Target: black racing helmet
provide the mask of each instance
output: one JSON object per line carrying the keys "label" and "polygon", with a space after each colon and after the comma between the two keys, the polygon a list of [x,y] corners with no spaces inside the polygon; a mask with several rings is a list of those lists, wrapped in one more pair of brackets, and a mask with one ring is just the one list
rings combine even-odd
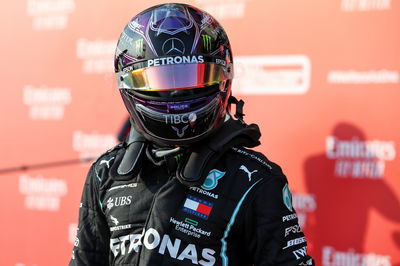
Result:
{"label": "black racing helmet", "polygon": [[118,86],[126,107],[130,114],[134,126],[145,138],[162,145],[187,145],[200,140],[207,136],[223,122],[226,116],[227,109],[233,75],[233,65],[231,48],[227,35],[219,23],[209,14],[190,5],[173,3],[158,5],[145,10],[132,18],[121,34],[117,46],[115,56],[115,69]]}

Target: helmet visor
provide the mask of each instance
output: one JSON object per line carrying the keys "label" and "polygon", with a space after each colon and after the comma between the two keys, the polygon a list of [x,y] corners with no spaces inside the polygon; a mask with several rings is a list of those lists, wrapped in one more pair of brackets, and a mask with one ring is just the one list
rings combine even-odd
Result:
{"label": "helmet visor", "polygon": [[139,69],[126,73],[122,71],[117,73],[117,77],[118,87],[121,89],[132,89],[140,91],[158,91],[182,89],[188,89],[207,86],[220,83],[225,80],[230,78],[226,67],[213,63],[190,63],[188,64],[173,64],[148,67]]}

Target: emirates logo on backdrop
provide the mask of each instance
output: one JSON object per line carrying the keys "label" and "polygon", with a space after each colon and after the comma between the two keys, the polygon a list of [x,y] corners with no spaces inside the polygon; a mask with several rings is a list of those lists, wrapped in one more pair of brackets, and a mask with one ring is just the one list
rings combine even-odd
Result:
{"label": "emirates logo on backdrop", "polygon": [[367,140],[363,140],[356,136],[350,139],[341,139],[335,136],[328,136],[326,139],[326,157],[335,160],[334,175],[338,177],[367,178],[383,178],[385,170],[385,162],[394,160],[396,156],[395,141]]}
{"label": "emirates logo on backdrop", "polygon": [[112,134],[100,134],[96,132],[87,133],[79,130],[73,132],[72,140],[73,150],[79,153],[79,157],[82,159],[92,158],[97,157],[109,149],[116,145],[117,142],[116,137]]}
{"label": "emirates logo on backdrop", "polygon": [[87,74],[95,74],[114,73],[114,67],[112,63],[114,59],[114,55],[115,49],[117,42],[116,40],[90,40],[83,38],[77,39],[76,48],[77,57],[82,60],[82,71]]}
{"label": "emirates logo on backdrop", "polygon": [[74,11],[76,6],[74,0],[27,0],[27,14],[32,17],[32,26],[34,30],[62,30],[66,28],[68,24],[69,19],[68,15]]}
{"label": "emirates logo on backdrop", "polygon": [[38,88],[28,85],[23,88],[23,103],[29,107],[29,118],[33,120],[62,120],[64,116],[65,110],[65,106],[71,103],[72,99],[71,90],[68,88],[52,88],[42,87]]}
{"label": "emirates logo on backdrop", "polygon": [[19,193],[25,196],[24,204],[26,209],[30,210],[43,211],[58,211],[60,208],[60,198],[68,193],[68,188],[67,184],[64,180],[56,178],[47,178],[40,176],[31,176],[27,174],[23,174],[19,176]]}

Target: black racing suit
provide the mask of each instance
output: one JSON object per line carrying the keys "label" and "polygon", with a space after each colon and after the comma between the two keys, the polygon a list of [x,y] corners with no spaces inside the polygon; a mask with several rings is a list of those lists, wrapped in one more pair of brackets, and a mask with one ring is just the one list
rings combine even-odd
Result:
{"label": "black racing suit", "polygon": [[307,253],[307,243],[298,223],[296,212],[292,209],[290,192],[287,185],[287,180],[279,166],[266,159],[262,154],[243,148],[230,148],[216,163],[201,186],[188,187],[180,183],[168,166],[159,163],[155,164],[145,155],[142,163],[140,172],[123,181],[111,178],[113,165],[119,163],[117,155],[125,150],[123,144],[118,146],[104,154],[92,165],[85,183],[81,204],[77,237],[70,265],[245,265],[315,265],[312,259]]}

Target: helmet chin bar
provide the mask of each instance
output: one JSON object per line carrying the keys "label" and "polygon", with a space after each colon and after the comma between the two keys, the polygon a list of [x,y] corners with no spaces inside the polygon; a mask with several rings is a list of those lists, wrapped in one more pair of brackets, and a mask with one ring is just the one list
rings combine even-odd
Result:
{"label": "helmet chin bar", "polygon": [[[188,147],[195,146],[205,140],[209,138],[213,138],[213,137],[227,121],[234,120],[230,112],[227,109],[225,113],[221,120],[220,124],[219,122],[216,127],[200,136],[196,137],[195,140],[187,142],[183,142],[179,140],[173,141],[164,141],[161,139],[151,135],[147,134],[134,123],[132,123],[133,119],[131,116],[130,120],[132,125],[131,130],[135,132],[135,137],[128,136],[128,143],[132,142],[131,138],[137,140],[138,138],[142,141],[147,141],[154,144],[158,147],[172,148],[177,147]],[[243,124],[246,123],[242,120],[244,115],[243,112],[243,107],[244,103],[243,100],[238,100],[232,96],[231,97],[239,103],[231,102],[236,104],[236,111],[234,115],[238,120],[237,121]]]}
{"label": "helmet chin bar", "polygon": [[144,99],[140,96],[129,93],[128,90],[121,90],[122,97],[134,123],[134,127],[148,140],[160,146],[186,146],[205,138],[221,124],[224,120],[226,110],[225,103],[226,93],[217,91],[200,98],[195,95],[180,101],[174,101],[174,97],[167,101],[157,101],[157,96],[150,99]]}
{"label": "helmet chin bar", "polygon": [[[218,130],[224,122],[218,122],[216,127],[200,135],[198,135],[192,139],[186,140],[178,140],[180,139],[172,140],[165,140],[144,132],[144,131],[138,128],[137,125],[133,125],[137,132],[139,132],[143,137],[143,138],[159,147],[189,147],[193,145],[196,145],[196,143],[200,142],[205,139],[212,136],[214,132],[218,131]],[[224,116],[224,118],[221,118],[221,121],[225,120],[226,121],[227,116]]]}

